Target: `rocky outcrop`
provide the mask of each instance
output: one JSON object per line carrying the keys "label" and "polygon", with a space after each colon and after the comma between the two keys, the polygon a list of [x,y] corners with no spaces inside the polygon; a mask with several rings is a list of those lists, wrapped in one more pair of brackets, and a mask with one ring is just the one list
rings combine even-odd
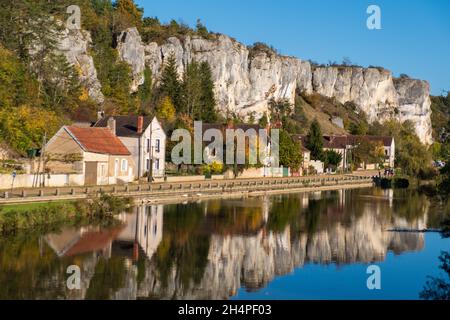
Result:
{"label": "rocky outcrop", "polygon": [[[181,39],[172,37],[162,44],[150,43],[145,45],[145,64],[150,67],[155,81],[157,81],[166,59],[172,52],[175,56],[181,76],[186,65],[194,59],[198,61],[208,61],[212,70],[219,110],[223,112],[227,110],[244,115],[254,112],[257,117],[267,112],[270,99],[287,99],[293,104],[296,90],[302,91],[308,94],[315,92],[328,97],[335,97],[340,103],[353,102],[366,113],[370,122],[392,119],[403,121],[410,120],[422,142],[429,144],[432,140],[431,133],[429,86],[425,81],[409,79],[395,79],[390,71],[380,68],[344,67],[314,67],[308,62],[296,58],[283,56],[262,51],[256,52],[242,44],[224,35],[217,35],[212,41],[194,36],[187,36]],[[142,58],[142,45],[134,30],[128,30],[134,36],[126,38],[135,54],[122,55],[122,59],[128,61],[126,57],[137,56],[129,61],[135,75],[145,68]]]}
{"label": "rocky outcrop", "polygon": [[278,99],[287,99],[293,103],[296,89],[301,88],[309,93],[312,92],[310,64],[295,58],[272,55],[263,52],[259,52],[250,57],[249,49],[242,44],[224,35],[220,35],[213,40],[206,40],[199,37],[192,37],[188,36],[181,40],[174,37],[170,38],[162,45],[151,43],[145,46],[146,63],[151,69],[156,81],[167,58],[173,52],[178,63],[180,76],[182,74],[185,66],[194,59],[198,61],[207,61],[211,67],[214,81],[217,101],[221,111],[227,110],[243,114],[254,112],[260,116],[267,111],[268,102],[271,98]]}
{"label": "rocky outcrop", "polygon": [[66,58],[69,64],[73,65],[78,73],[81,83],[88,91],[89,98],[100,104],[104,102],[104,96],[101,90],[101,85],[97,77],[97,73],[92,56],[89,55],[88,49],[92,41],[89,32],[82,30],[75,30],[63,29],[57,36],[57,48]]}
{"label": "rocky outcrop", "polygon": [[132,77],[131,92],[136,92],[140,85],[144,84],[145,79],[144,75],[145,65],[145,48],[142,42],[140,34],[136,28],[130,28],[123,32],[118,36],[117,43],[117,49],[121,60],[127,62],[130,66],[132,70]]}

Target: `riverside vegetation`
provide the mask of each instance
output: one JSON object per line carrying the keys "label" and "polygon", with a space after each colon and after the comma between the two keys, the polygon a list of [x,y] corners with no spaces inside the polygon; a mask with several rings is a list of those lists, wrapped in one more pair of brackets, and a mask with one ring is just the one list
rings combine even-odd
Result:
{"label": "riverside vegetation", "polygon": [[132,202],[131,198],[121,198],[106,194],[102,194],[97,198],[69,202],[71,201],[63,202],[16,206],[12,207],[8,206],[0,207],[0,235],[6,236],[15,234],[20,231],[29,230],[47,232],[63,225],[73,224],[78,225],[98,223],[101,224],[108,224],[113,222],[116,215],[126,211],[130,208]]}

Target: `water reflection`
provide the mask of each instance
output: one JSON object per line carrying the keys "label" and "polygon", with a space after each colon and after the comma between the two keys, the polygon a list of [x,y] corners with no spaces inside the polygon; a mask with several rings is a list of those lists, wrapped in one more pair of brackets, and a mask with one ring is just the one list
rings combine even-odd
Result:
{"label": "water reflection", "polygon": [[[18,298],[81,299],[132,299],[141,298],[164,299],[226,299],[235,295],[242,286],[251,291],[264,287],[276,277],[291,273],[295,269],[310,263],[339,265],[383,261],[389,251],[398,254],[423,250],[425,243],[424,235],[420,233],[394,233],[386,231],[392,228],[424,229],[434,222],[435,209],[427,197],[411,190],[389,190],[366,189],[282,195],[235,200],[216,200],[184,204],[140,206],[134,208],[132,214],[123,214],[117,219],[121,222],[109,228],[91,226],[82,228],[68,227],[44,236],[26,234],[0,240],[0,299]],[[66,285],[66,267],[72,264],[80,265],[82,273],[81,290],[67,290]]]}

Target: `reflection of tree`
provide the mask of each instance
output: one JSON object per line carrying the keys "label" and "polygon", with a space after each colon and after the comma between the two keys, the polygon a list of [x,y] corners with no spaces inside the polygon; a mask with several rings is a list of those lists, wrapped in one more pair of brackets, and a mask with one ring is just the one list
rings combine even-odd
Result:
{"label": "reflection of tree", "polygon": [[126,273],[125,261],[123,257],[114,257],[114,256],[108,259],[101,258],[96,265],[94,275],[89,284],[89,287],[86,293],[86,299],[91,300],[107,300],[112,298],[112,294],[124,286]]}
{"label": "reflection of tree", "polygon": [[50,279],[55,277],[55,274],[62,274],[65,270],[64,262],[57,257],[54,252],[44,245],[40,248],[39,241],[39,235],[22,233],[13,237],[8,237],[0,239],[0,299],[54,299],[64,296],[64,290],[60,287],[53,287],[49,290],[51,284]]}
{"label": "reflection of tree", "polygon": [[426,283],[423,290],[420,294],[420,299],[431,300],[450,300],[450,252],[443,252],[439,258],[441,264],[439,268],[443,270],[446,274],[446,278],[429,277],[429,279]]}
{"label": "reflection of tree", "polygon": [[218,208],[216,200],[215,200],[207,203],[208,214],[206,218],[207,227],[209,231],[215,234],[227,235],[228,234],[255,234],[264,227],[263,212],[261,206],[246,206],[245,204],[239,205],[238,201],[230,205],[225,205],[222,201]]}
{"label": "reflection of tree", "polygon": [[279,232],[283,232],[288,225],[292,226],[296,224],[296,220],[301,212],[301,205],[299,197],[295,195],[286,195],[288,196],[283,196],[273,199],[271,208],[267,224],[267,229],[271,231]]}
{"label": "reflection of tree", "polygon": [[203,212],[203,208],[201,204],[191,203],[186,205],[180,204],[167,206],[165,211],[163,239],[158,249],[155,257],[160,279],[163,285],[167,285],[168,280],[170,273],[174,268],[177,272],[177,277],[186,288],[192,280],[197,284],[202,278],[207,262],[207,258],[209,250],[209,235],[201,232],[201,228],[205,218]]}
{"label": "reflection of tree", "polygon": [[396,198],[396,201],[393,202],[393,210],[396,216],[403,217],[409,222],[414,221],[423,216],[423,213],[426,212],[426,208],[428,207],[429,203],[426,196],[415,191],[403,189],[397,189],[393,191]]}

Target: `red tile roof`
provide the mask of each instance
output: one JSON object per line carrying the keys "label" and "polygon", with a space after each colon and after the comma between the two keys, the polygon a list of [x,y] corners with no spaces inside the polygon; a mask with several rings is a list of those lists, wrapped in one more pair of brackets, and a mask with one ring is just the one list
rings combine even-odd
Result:
{"label": "red tile roof", "polygon": [[116,155],[129,155],[131,154],[124,144],[120,140],[119,138],[112,134],[112,132],[107,128],[83,128],[72,126],[67,126],[66,128],[71,135],[73,136],[86,152],[91,152],[96,153]]}

